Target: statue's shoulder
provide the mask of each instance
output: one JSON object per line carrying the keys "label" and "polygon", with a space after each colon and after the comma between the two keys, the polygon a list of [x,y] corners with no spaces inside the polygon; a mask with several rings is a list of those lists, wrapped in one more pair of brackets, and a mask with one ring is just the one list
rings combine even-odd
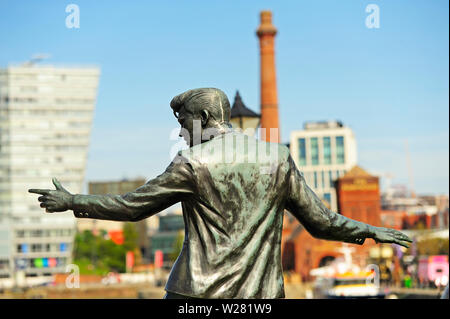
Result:
{"label": "statue's shoulder", "polygon": [[284,144],[282,144],[278,143],[279,151],[279,152],[282,157],[287,159],[288,158],[290,154],[290,150],[289,147]]}

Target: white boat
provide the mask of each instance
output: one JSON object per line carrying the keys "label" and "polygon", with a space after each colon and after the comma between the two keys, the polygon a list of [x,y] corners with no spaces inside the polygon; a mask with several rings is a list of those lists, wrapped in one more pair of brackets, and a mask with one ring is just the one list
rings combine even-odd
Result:
{"label": "white boat", "polygon": [[314,288],[314,298],[320,298],[385,298],[387,292],[380,288],[378,268],[374,267],[362,271],[359,266],[353,264],[351,254],[354,249],[344,245],[340,250],[343,254],[345,258],[338,258],[329,265],[311,270],[310,274],[316,277]]}

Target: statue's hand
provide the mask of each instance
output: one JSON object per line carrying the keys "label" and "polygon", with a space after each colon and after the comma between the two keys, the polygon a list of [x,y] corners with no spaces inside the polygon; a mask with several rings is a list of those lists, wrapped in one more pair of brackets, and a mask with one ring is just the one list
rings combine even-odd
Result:
{"label": "statue's hand", "polygon": [[400,245],[404,247],[409,248],[409,243],[413,242],[410,238],[401,232],[393,229],[381,227],[374,227],[374,235],[373,239],[378,243],[394,243]]}
{"label": "statue's hand", "polygon": [[54,177],[52,181],[57,190],[33,189],[29,189],[28,192],[43,195],[38,198],[38,201],[41,202],[40,207],[45,208],[47,212],[51,213],[54,212],[62,212],[72,208],[73,195],[68,192],[67,190],[62,187],[59,181]]}

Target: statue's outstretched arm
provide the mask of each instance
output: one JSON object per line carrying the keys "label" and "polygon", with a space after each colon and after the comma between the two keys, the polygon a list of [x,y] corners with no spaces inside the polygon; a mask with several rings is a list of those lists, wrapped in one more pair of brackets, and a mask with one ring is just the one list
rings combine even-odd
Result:
{"label": "statue's outstretched arm", "polygon": [[176,163],[171,163],[164,173],[149,181],[144,185],[132,192],[122,195],[73,195],[63,188],[57,180],[53,179],[56,190],[29,189],[29,192],[43,195],[37,199],[41,202],[40,206],[50,213],[69,210],[73,210],[76,217],[83,218],[89,218],[120,221],[137,221],[153,215],[170,206],[188,197],[193,193],[192,172],[191,166],[184,162],[180,161]]}
{"label": "statue's outstretched arm", "polygon": [[366,238],[373,238],[376,242],[391,243],[395,243],[407,247],[411,239],[403,233],[393,229],[372,226],[346,217],[329,210],[311,189],[307,185],[303,176],[296,167],[291,157],[289,157],[290,169],[290,175],[288,195],[286,209],[292,213],[303,225],[308,232],[316,238],[346,242],[356,244],[363,244]]}

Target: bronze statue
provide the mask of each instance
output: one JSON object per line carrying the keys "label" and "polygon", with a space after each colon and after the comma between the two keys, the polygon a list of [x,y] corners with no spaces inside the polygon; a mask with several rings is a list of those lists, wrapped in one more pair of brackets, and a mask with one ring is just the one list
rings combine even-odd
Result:
{"label": "bronze statue", "polygon": [[367,237],[379,243],[394,243],[407,247],[411,239],[402,233],[392,229],[376,227],[347,218],[328,209],[306,184],[303,175],[296,167],[287,147],[281,144],[264,142],[231,129],[230,122],[230,104],[225,94],[220,90],[212,88],[201,88],[187,91],[175,97],[170,105],[181,126],[180,136],[184,137],[191,148],[179,152],[172,162],[163,173],[132,192],[122,195],[72,195],[54,178],[55,190],[30,189],[29,192],[40,194],[40,206],[50,213],[73,210],[75,217],[125,221],[136,221],[149,217],[178,202],[182,203],[185,226],[185,239],[182,250],[173,267],[166,286],[166,298],[284,298],[284,290],[281,260],[281,239],[284,210],[291,212],[314,237],[362,245]]}

